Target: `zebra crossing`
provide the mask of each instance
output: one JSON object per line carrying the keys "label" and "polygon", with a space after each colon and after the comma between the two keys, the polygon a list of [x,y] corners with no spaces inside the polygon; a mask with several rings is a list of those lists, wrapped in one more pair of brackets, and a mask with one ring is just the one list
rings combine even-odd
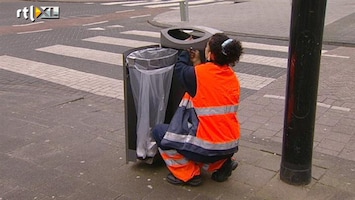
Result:
{"label": "zebra crossing", "polygon": [[[22,74],[47,81],[94,94],[124,100],[123,80],[119,80],[63,67],[58,65],[51,65],[39,62],[6,55],[0,56],[0,69]],[[123,52],[119,53],[114,53],[95,49],[93,43],[106,44],[135,48],[159,44],[157,43],[140,40],[125,39],[124,36],[129,35],[143,36],[146,38],[155,38],[157,41],[160,36],[160,32],[135,30],[129,30],[120,32],[121,37],[96,36],[82,39],[82,42],[88,43],[90,48],[79,47],[72,45],[66,45],[58,44],[35,49],[35,51],[51,55],[57,55],[96,62],[122,66],[123,64]],[[287,58],[264,56],[245,53],[241,56],[240,64],[248,65],[248,68],[255,66],[261,65],[265,68],[275,69],[276,68],[285,69],[287,65]],[[249,73],[237,72],[238,76],[241,82],[242,88],[253,90],[259,90],[276,80],[276,77],[271,77]],[[286,46],[269,45],[260,43],[242,42],[245,49],[265,50],[279,52],[285,52],[287,48]]]}

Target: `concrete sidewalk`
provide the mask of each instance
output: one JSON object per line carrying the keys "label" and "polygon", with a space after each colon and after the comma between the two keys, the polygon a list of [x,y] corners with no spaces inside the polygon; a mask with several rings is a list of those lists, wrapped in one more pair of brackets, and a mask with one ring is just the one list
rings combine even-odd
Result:
{"label": "concrete sidewalk", "polygon": [[[312,182],[305,186],[292,186],[280,181],[279,174],[282,142],[286,75],[241,101],[239,115],[242,125],[242,137],[240,150],[235,156],[240,164],[229,180],[223,183],[217,183],[211,180],[209,174],[203,174],[204,182],[201,187],[174,186],[164,181],[168,171],[162,162],[149,165],[143,163],[125,163],[124,105],[121,100],[98,96],[46,82],[28,80],[24,77],[6,72],[1,73],[0,106],[1,112],[0,125],[3,132],[0,136],[0,200],[15,199],[34,199],[38,200],[61,199],[73,200],[84,199],[117,200],[140,199],[205,199],[294,200],[335,200],[339,199],[350,200],[355,199],[355,87],[354,78],[355,49],[350,47],[336,47],[327,52],[328,56],[322,56],[319,84],[318,103],[315,130],[312,175]],[[161,26],[184,25],[194,25],[205,26],[221,30],[234,35],[287,39],[289,28],[290,2],[278,0],[252,0],[247,2],[233,4],[229,3],[210,6],[190,7],[190,23],[181,23],[178,9],[157,15],[151,23]],[[354,0],[329,0],[324,39],[328,42],[352,46],[354,42]]]}

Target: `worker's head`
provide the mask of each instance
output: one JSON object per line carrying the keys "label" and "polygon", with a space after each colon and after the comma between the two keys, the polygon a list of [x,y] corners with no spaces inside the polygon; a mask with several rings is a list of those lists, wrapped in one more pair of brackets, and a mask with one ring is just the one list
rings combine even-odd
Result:
{"label": "worker's head", "polygon": [[240,57],[243,52],[243,49],[240,42],[234,39],[231,39],[226,35],[222,33],[217,33],[212,36],[209,40],[206,46],[205,51],[205,55],[208,60],[217,64],[221,66],[226,65],[233,65],[237,62],[238,62]]}

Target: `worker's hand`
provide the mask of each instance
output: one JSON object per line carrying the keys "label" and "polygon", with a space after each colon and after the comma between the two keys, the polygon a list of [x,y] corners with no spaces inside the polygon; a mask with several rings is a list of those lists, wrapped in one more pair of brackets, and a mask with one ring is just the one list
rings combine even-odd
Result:
{"label": "worker's hand", "polygon": [[194,66],[201,64],[201,59],[199,50],[191,49],[191,48],[188,50],[190,55],[190,59]]}
{"label": "worker's hand", "polygon": [[193,40],[193,38],[191,34],[187,39],[184,40],[187,41]]}

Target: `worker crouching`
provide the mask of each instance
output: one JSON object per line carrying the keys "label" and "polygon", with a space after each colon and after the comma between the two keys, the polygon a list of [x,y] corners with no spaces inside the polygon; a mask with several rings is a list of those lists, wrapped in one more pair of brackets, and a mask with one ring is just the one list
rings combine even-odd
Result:
{"label": "worker crouching", "polygon": [[184,184],[196,186],[202,184],[201,172],[201,168],[212,173],[211,178],[218,182],[226,181],[238,164],[232,157],[238,150],[238,145],[240,137],[240,125],[237,114],[240,98],[240,84],[237,76],[232,67],[238,62],[243,50],[240,42],[234,39],[231,39],[223,33],[217,33],[210,38],[206,46],[205,51],[206,63],[201,62],[199,51],[190,49],[181,53],[175,66],[175,72],[186,91],[177,110],[169,124],[160,124],[155,126],[152,132],[153,136],[157,143],[159,151],[170,172],[167,177],[167,182],[179,185]]}

